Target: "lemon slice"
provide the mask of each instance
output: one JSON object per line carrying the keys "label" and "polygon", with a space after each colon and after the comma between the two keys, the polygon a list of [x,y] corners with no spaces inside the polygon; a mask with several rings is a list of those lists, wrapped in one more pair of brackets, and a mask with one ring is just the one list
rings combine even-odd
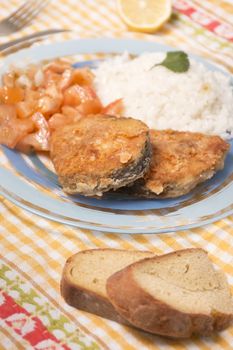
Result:
{"label": "lemon slice", "polygon": [[118,0],[118,11],[122,19],[128,27],[136,31],[151,33],[154,32],[162,26],[169,18],[171,14],[171,0]]}

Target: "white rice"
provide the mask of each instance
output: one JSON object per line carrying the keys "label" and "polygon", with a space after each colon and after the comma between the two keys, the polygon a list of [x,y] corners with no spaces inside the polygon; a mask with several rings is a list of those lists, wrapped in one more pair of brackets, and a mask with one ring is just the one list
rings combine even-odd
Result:
{"label": "white rice", "polygon": [[210,134],[217,134],[227,139],[233,137],[233,90],[228,76],[220,72],[208,70],[204,65],[192,60],[189,70],[184,73],[175,73],[164,67],[160,66],[150,69],[153,65],[164,60],[165,53],[146,53],[134,59],[130,59],[127,54],[122,55],[108,61],[101,63],[95,71],[95,87],[100,98],[105,105],[119,98],[123,98],[124,106],[124,115],[133,117],[144,121],[150,128],[159,129],[165,129],[169,128],[175,130],[194,131]]}

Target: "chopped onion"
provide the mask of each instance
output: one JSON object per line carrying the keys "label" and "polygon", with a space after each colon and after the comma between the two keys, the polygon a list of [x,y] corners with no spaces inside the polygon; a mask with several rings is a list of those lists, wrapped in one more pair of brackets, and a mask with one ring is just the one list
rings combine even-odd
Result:
{"label": "chopped onion", "polygon": [[42,85],[44,81],[44,74],[42,70],[40,68],[35,74],[34,78],[35,86],[38,87]]}
{"label": "chopped onion", "polygon": [[27,87],[31,87],[32,85],[32,84],[29,78],[25,75],[21,75],[17,80],[17,82],[20,86]]}

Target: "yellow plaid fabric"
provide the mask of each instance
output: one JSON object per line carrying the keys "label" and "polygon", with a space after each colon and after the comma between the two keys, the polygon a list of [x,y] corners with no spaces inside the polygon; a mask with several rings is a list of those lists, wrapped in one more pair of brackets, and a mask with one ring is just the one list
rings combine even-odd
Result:
{"label": "yellow plaid fabric", "polygon": [[[213,260],[226,274],[230,284],[233,288],[233,216],[229,217],[210,225],[190,230],[166,234],[143,234],[127,235],[97,232],[82,229],[74,228],[44,219],[21,209],[2,197],[0,207],[0,256],[3,262],[10,270],[20,275],[22,280],[30,281],[36,290],[61,313],[85,336],[85,346],[66,340],[62,344],[67,344],[68,349],[96,349],[125,350],[168,349],[191,350],[233,349],[233,327],[209,339],[198,339],[174,341],[150,335],[74,309],[65,304],[60,296],[59,285],[62,269],[66,259],[77,251],[89,248],[100,248],[108,247],[115,248],[151,250],[159,254],[182,248],[193,247],[201,247],[207,250]],[[5,42],[33,32],[50,28],[64,28],[73,29],[72,33],[53,36],[45,41],[56,41],[71,38],[104,36],[109,37],[138,37],[148,40],[168,44],[208,58],[226,67],[229,71],[233,72],[233,1],[208,0],[174,1],[173,14],[170,21],[159,31],[154,35],[140,34],[129,32],[118,16],[115,0],[88,0],[84,1],[70,0],[54,0],[39,14],[32,24],[21,31],[6,37],[0,37],[0,42]],[[35,349],[26,338],[22,338],[17,332],[13,332],[9,323],[2,327],[0,322],[0,349]],[[23,1],[13,0],[1,0],[1,8],[0,15],[3,19]],[[8,291],[14,299],[14,293]],[[59,339],[59,332],[55,334]],[[27,305],[22,303],[23,308]]]}

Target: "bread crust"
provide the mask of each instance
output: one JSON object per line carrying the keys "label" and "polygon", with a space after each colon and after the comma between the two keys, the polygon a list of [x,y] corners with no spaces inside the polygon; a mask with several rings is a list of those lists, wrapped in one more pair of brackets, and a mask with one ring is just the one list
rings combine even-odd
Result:
{"label": "bread crust", "polygon": [[[113,249],[105,248],[97,249],[85,250],[78,253],[68,258],[65,264],[62,275],[60,286],[60,290],[61,294],[67,303],[72,306],[76,308],[107,319],[129,326],[130,324],[127,320],[122,317],[115,309],[109,300],[109,299],[88,289],[83,288],[72,281],[71,271],[73,266],[75,266],[75,259],[77,255],[92,252],[96,250],[100,251],[113,251]],[[126,252],[124,250],[118,249],[118,251]]]}
{"label": "bread crust", "polygon": [[74,307],[80,310],[103,317],[116,322],[126,325],[130,325],[130,323],[121,316],[115,309],[108,299],[101,296],[91,291],[77,286],[69,279],[67,275],[63,274],[61,282],[60,287],[61,294],[65,300],[69,305]]}
{"label": "bread crust", "polygon": [[[141,261],[135,263],[116,273],[109,277],[106,287],[109,298],[112,303],[121,316],[127,320],[136,327],[151,333],[176,338],[187,338],[193,336],[209,336],[216,331],[220,331],[228,327],[233,319],[233,315],[229,314],[214,313],[210,315],[189,313],[185,313],[173,308],[167,304],[153,297],[137,284],[133,276],[133,270]],[[156,258],[147,258],[143,260],[156,259]],[[168,254],[177,254],[175,252]]]}

